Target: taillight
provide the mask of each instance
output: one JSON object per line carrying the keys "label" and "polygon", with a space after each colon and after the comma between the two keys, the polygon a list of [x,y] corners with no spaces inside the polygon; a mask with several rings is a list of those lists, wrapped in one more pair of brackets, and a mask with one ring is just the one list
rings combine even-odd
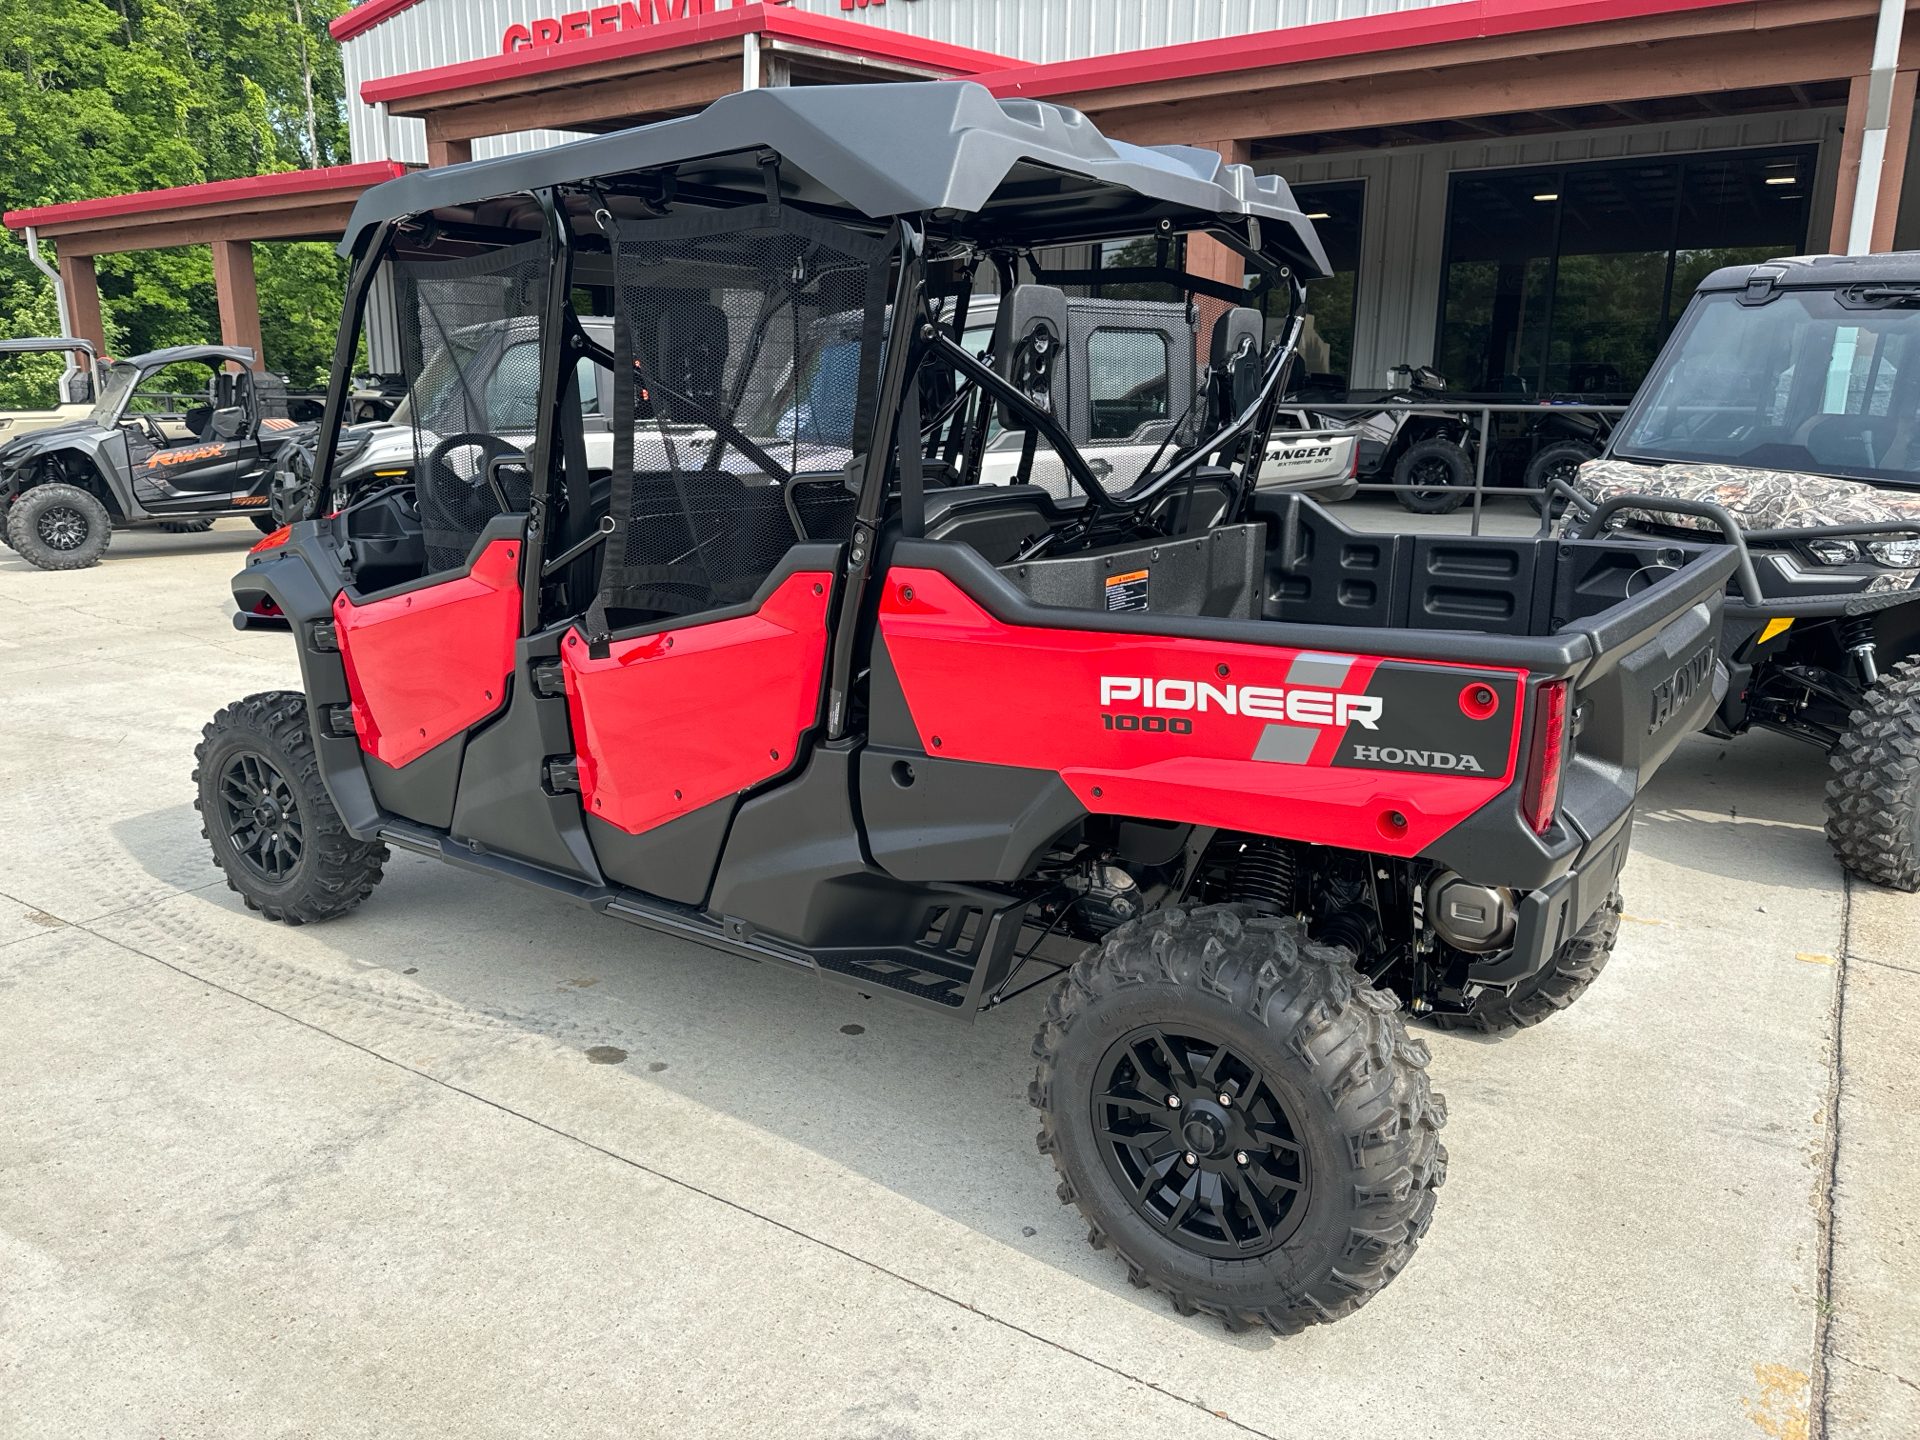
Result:
{"label": "taillight", "polygon": [[1561,680],[1542,683],[1537,689],[1534,707],[1534,724],[1521,810],[1536,834],[1544,834],[1552,825],[1557,805],[1565,751],[1568,682]]}
{"label": "taillight", "polygon": [[249,553],[253,554],[280,547],[286,543],[290,537],[290,526],[281,526],[263,537],[251,547]]}

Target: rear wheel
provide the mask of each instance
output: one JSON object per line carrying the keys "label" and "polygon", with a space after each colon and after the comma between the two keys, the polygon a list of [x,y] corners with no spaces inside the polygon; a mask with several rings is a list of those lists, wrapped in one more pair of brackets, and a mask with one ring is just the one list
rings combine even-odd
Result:
{"label": "rear wheel", "polygon": [[334,918],[354,908],[377,885],[388,853],[385,844],[355,840],[347,831],[323,784],[308,724],[305,696],[282,690],[254,695],[220,711],[206,728],[195,754],[196,805],[216,864],[225,872],[229,887],[269,919],[293,925]]}
{"label": "rear wheel", "polygon": [[303,451],[296,449],[287,458],[282,468],[276,472],[270,488],[270,514],[252,517],[266,531],[316,517],[320,512],[318,488],[310,461]]}
{"label": "rear wheel", "polygon": [[104,505],[89,492],[68,484],[41,484],[17,495],[5,516],[9,545],[39,569],[55,571],[83,569],[98,563],[109,546],[112,530],[111,519]]}
{"label": "rear wheel", "polygon": [[1470,1030],[1493,1033],[1530,1027],[1569,1007],[1593,982],[1608,962],[1620,929],[1621,897],[1615,891],[1573,937],[1562,946],[1541,970],[1508,991],[1484,990],[1467,1013],[1436,1013],[1428,1019],[1441,1030]]}
{"label": "rear wheel", "polygon": [[1868,689],[1866,703],[1849,717],[1849,725],[1829,758],[1834,774],[1826,789],[1826,833],[1833,851],[1844,866],[1869,881],[1910,892],[1920,889],[1920,659],[1909,659],[1893,667]]}
{"label": "rear wheel", "polygon": [[[1524,484],[1529,491],[1544,491],[1550,478],[1571,486],[1580,466],[1598,455],[1597,449],[1587,443],[1576,441],[1560,441],[1543,447],[1531,460],[1525,473]],[[1537,513],[1550,503],[1552,516],[1558,517],[1569,503],[1564,495],[1556,492],[1549,496],[1531,493],[1528,498]]]}
{"label": "rear wheel", "polygon": [[1447,1158],[1438,1137],[1445,1106],[1428,1088],[1426,1046],[1405,1034],[1394,996],[1374,988],[1353,969],[1348,952],[1310,943],[1296,920],[1255,915],[1247,905],[1168,910],[1112,931],[1098,954],[1077,964],[1051,1000],[1034,1048],[1037,1065],[1029,1099],[1044,1115],[1038,1143],[1062,1175],[1058,1194],[1087,1218],[1091,1244],[1117,1252],[1135,1285],[1159,1290],[1182,1314],[1214,1314],[1233,1330],[1263,1325],[1283,1334],[1342,1317],[1366,1302],[1401,1270],[1427,1229]]}
{"label": "rear wheel", "polygon": [[1421,441],[1410,447],[1395,466],[1395,484],[1431,487],[1395,492],[1398,499],[1407,510],[1424,514],[1447,514],[1459,508],[1473,485],[1473,466],[1465,452],[1450,440],[1435,438]]}
{"label": "rear wheel", "polygon": [[254,526],[262,533],[269,534],[280,528],[270,515],[254,514],[249,517]]}
{"label": "rear wheel", "polygon": [[164,532],[178,534],[196,534],[210,531],[214,523],[214,517],[198,517],[187,519],[178,519],[163,521],[159,527]]}

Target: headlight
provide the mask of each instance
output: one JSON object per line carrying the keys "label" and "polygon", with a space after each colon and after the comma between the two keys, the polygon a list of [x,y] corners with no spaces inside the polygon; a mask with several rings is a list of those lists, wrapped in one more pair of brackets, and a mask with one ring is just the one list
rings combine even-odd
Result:
{"label": "headlight", "polygon": [[1920,539],[1901,539],[1899,540],[1869,541],[1865,547],[1869,556],[1879,564],[1894,568],[1907,568],[1920,567]]}
{"label": "headlight", "polygon": [[1810,558],[1823,565],[1841,565],[1855,562],[1859,557],[1857,548],[1852,541],[1825,539],[1806,541],[1803,548]]}

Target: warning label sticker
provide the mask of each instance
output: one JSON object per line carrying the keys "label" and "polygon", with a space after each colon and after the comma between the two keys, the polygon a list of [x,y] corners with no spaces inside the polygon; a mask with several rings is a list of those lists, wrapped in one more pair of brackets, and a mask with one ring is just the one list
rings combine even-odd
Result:
{"label": "warning label sticker", "polygon": [[1148,592],[1149,572],[1145,569],[1108,577],[1105,582],[1106,611],[1110,612],[1143,611],[1148,610]]}

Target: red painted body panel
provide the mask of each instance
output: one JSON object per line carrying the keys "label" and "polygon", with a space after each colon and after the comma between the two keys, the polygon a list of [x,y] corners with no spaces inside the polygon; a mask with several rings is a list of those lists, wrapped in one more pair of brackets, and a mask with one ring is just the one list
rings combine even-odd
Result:
{"label": "red painted body panel", "polygon": [[356,605],[345,592],[336,597],[334,609],[337,639],[345,666],[361,748],[389,766],[399,767],[489,716],[504,703],[520,621],[519,542],[503,540],[491,543],[467,575],[405,594]]}
{"label": "red painted body panel", "polygon": [[786,771],[792,765],[800,734],[818,720],[828,636],[826,620],[832,575],[798,572],[784,581],[757,613],[614,642],[607,659],[593,660],[578,631],[570,632],[562,649],[583,803],[589,812],[630,833],[643,832]]}
{"label": "red painted body panel", "polygon": [[[1304,693],[1297,725],[1271,725],[1295,662],[1317,656],[1286,648],[1007,625],[991,617],[944,574],[896,567],[889,575],[880,610],[880,628],[925,749],[944,758],[1057,770],[1088,811],[1201,824],[1395,855],[1413,855],[1500,793],[1512,776],[1519,736],[1518,705],[1504,704],[1482,721],[1490,764],[1482,774],[1441,774],[1332,764],[1353,725],[1324,724],[1312,739],[1313,717],[1328,701],[1348,711],[1386,664],[1401,676],[1417,667],[1355,655],[1337,687]],[[1103,701],[1103,677],[1166,677],[1182,700],[1198,685],[1255,687],[1266,713],[1258,716],[1184,707],[1185,734],[1106,729],[1103,712],[1125,711],[1126,700]],[[1433,683],[1449,695],[1480,676],[1519,694],[1524,672],[1435,665]],[[1276,728],[1312,742],[1299,763],[1252,758]]]}

